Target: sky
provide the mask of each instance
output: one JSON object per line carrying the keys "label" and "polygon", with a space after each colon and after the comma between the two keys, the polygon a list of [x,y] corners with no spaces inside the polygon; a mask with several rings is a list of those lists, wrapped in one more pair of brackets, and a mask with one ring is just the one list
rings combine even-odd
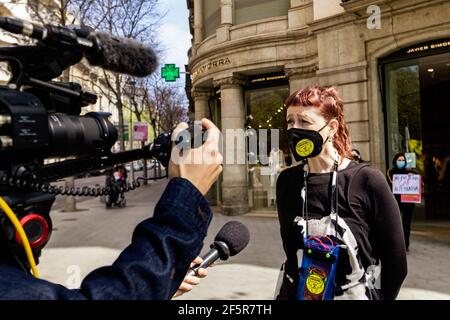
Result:
{"label": "sky", "polygon": [[[191,45],[191,39],[192,37],[189,31],[188,14],[186,0],[160,0],[162,11],[167,12],[159,33],[159,40],[165,50],[165,54],[163,56],[159,57],[160,67],[167,63],[173,63],[180,68],[180,72],[185,72],[184,65],[188,62],[187,52]],[[184,76],[182,73],[177,81],[177,85],[184,85]]]}

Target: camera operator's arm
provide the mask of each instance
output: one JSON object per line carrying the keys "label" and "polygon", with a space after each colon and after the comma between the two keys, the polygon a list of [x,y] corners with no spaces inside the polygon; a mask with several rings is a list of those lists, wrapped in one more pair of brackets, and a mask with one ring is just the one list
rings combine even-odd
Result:
{"label": "camera operator's arm", "polygon": [[[207,202],[204,196],[222,171],[222,157],[218,150],[220,131],[208,120],[204,119],[202,123],[204,128],[209,130],[207,141],[199,148],[189,150],[187,154],[182,157],[173,156],[169,164],[169,175],[173,177],[156,207],[154,217],[141,223],[135,230],[132,243],[120,256],[112,266],[96,270],[85,278],[81,287],[80,292],[91,298],[168,299],[176,292],[186,273],[192,260],[200,253],[211,217],[211,213]],[[208,164],[192,164],[192,157],[203,159],[209,159]],[[187,128],[187,124],[179,124],[174,133]]]}

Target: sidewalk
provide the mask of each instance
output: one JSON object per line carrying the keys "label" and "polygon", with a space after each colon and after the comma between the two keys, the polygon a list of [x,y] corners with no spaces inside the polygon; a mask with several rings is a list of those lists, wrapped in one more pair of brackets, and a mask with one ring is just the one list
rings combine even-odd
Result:
{"label": "sidewalk", "polygon": [[[79,270],[80,279],[94,269],[112,263],[118,255],[129,243],[135,225],[152,214],[155,205],[165,185],[163,181],[127,194],[127,208],[106,210],[98,199],[91,199],[80,204],[81,211],[73,213],[52,212],[55,230],[49,245],[43,252],[39,269],[43,278],[71,287],[79,285],[74,277]],[[252,214],[234,217],[224,216],[216,212],[211,223],[202,253],[206,252],[220,228],[227,222],[234,220],[244,223],[250,230],[250,243],[241,253],[209,269],[209,274],[193,291],[178,298],[187,300],[202,299],[272,299],[278,276],[279,267],[285,259],[280,237],[277,216],[267,214],[259,215]],[[450,242],[444,240],[450,235],[450,229],[444,224],[435,226],[429,225],[415,225],[411,240],[411,250],[408,256],[408,274],[398,299],[450,299]]]}
{"label": "sidewalk", "polygon": [[414,222],[413,220],[412,229],[412,235],[416,236],[420,238],[427,239],[439,242],[448,243],[450,244],[450,221],[438,221],[440,222],[432,221],[420,221]]}
{"label": "sidewalk", "polygon": [[[188,300],[207,299],[272,299],[278,278],[279,266],[285,258],[281,245],[277,215],[271,215],[265,212],[259,212],[237,217],[226,217],[219,214],[215,215],[209,236],[207,240],[212,241],[216,226],[220,226],[230,220],[238,220],[250,228],[251,241],[248,247],[240,254],[210,269],[209,275],[191,292],[179,298]],[[426,231],[419,232],[413,229],[410,252],[408,256],[408,274],[398,297],[399,300],[450,300],[450,241],[444,241],[450,238],[450,225],[434,225],[422,223],[421,228]],[[433,231],[439,230],[439,235]],[[440,242],[434,239],[439,238]]]}

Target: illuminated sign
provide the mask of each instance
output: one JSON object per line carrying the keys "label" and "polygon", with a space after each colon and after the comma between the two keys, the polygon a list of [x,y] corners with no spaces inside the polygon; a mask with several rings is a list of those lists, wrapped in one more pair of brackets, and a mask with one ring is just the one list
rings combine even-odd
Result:
{"label": "illuminated sign", "polygon": [[393,53],[386,57],[379,60],[381,64],[389,63],[395,61],[398,59],[409,59],[414,57],[418,57],[430,55],[439,54],[442,52],[450,52],[450,38],[440,39],[438,39],[421,43],[411,46],[403,48]]}
{"label": "illuminated sign", "polygon": [[232,63],[228,57],[225,58],[223,58],[211,61],[210,62],[203,65],[193,72],[192,76],[193,80],[195,79],[201,74],[214,68],[218,68],[218,67],[227,65]]}
{"label": "illuminated sign", "polygon": [[275,72],[262,74],[254,75],[248,77],[248,81],[246,85],[246,89],[255,89],[276,86],[285,85],[289,84],[288,78],[284,71],[278,71],[280,72]]}
{"label": "illuminated sign", "polygon": [[278,80],[282,79],[286,79],[287,78],[286,75],[275,75],[273,76],[262,77],[254,79],[253,80],[252,78],[251,83],[258,83],[262,82]]}
{"label": "illuminated sign", "polygon": [[433,50],[441,48],[448,47],[450,48],[450,41],[440,41],[442,42],[433,43],[414,47],[407,49],[406,53],[409,54],[426,51]]}
{"label": "illuminated sign", "polygon": [[178,77],[179,79],[180,75],[179,67],[176,67],[175,64],[164,64],[166,65],[162,68],[161,69],[161,74],[162,78],[164,78],[166,82],[175,82]]}

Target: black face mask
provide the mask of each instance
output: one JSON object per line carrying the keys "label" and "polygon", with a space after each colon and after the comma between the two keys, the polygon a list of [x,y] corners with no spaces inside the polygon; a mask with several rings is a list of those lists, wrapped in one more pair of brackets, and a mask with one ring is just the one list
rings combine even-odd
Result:
{"label": "black face mask", "polygon": [[328,123],[318,131],[302,129],[292,128],[287,131],[288,135],[288,142],[293,154],[296,161],[301,161],[305,159],[315,157],[321,153],[324,142],[322,137],[320,133],[328,124]]}

